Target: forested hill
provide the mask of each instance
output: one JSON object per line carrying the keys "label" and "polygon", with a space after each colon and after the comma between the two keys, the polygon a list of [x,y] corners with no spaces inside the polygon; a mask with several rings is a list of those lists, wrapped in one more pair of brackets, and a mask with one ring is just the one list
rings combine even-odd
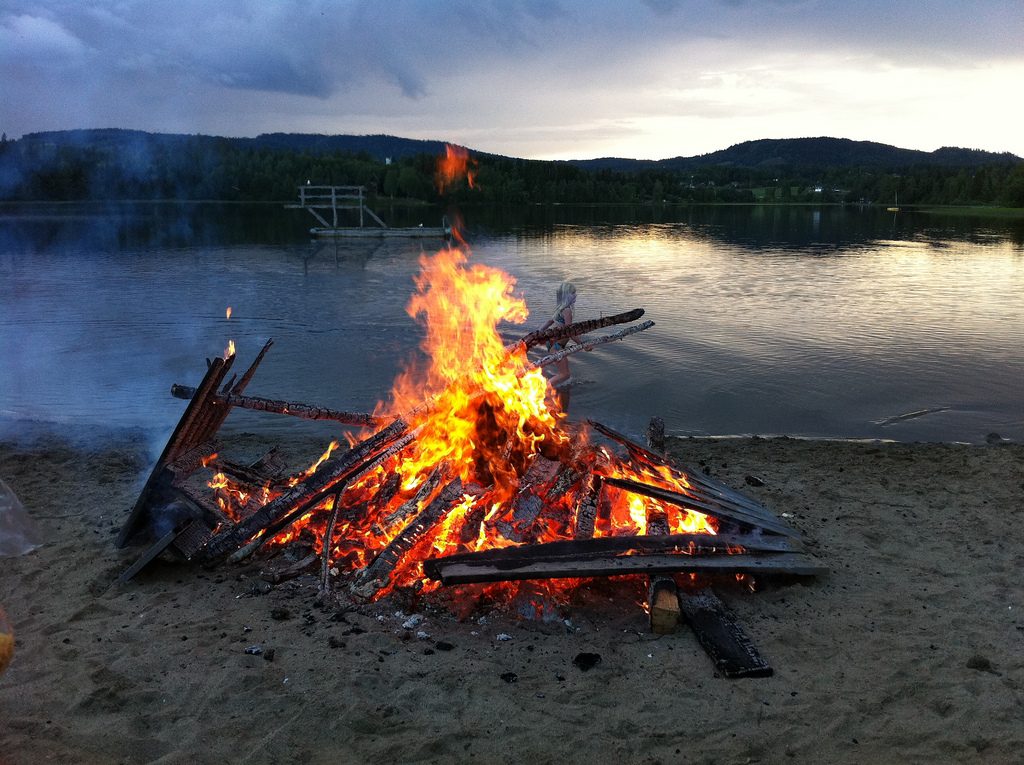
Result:
{"label": "forested hill", "polygon": [[262,134],[254,138],[155,133],[122,129],[84,129],[78,130],[40,132],[27,134],[20,140],[25,143],[54,147],[123,149],[133,151],[166,148],[174,149],[190,144],[230,145],[244,150],[270,150],[312,154],[347,153],[365,153],[381,161],[387,158],[402,158],[426,153],[436,155],[444,151],[445,142],[404,138],[386,135],[335,135],[278,133]]}
{"label": "forested hill", "polygon": [[[953,147],[925,153],[876,143],[834,138],[754,140],[705,155],[658,160],[607,159],[553,162],[510,158],[469,150],[476,165],[476,188],[459,187],[446,192],[446,198],[461,203],[505,203],[845,202],[891,204],[898,194],[900,204],[995,204],[1024,208],[1024,160],[1016,156]],[[33,133],[13,141],[0,136],[0,200],[171,199],[183,200],[276,201],[293,199],[300,184],[364,185],[371,196],[440,202],[434,183],[435,162],[445,143],[386,136],[267,134],[248,139],[107,129]]]}
{"label": "forested hill", "polygon": [[827,137],[818,138],[764,139],[744,142],[716,152],[690,157],[679,157],[654,161],[614,158],[571,161],[580,168],[621,171],[635,171],[643,169],[656,169],[680,171],[715,166],[724,166],[753,169],[786,168],[848,168],[899,169],[914,166],[925,166],[966,168],[994,164],[1014,165],[1024,161],[1013,154],[952,147],[944,147],[932,152],[904,149],[882,143]]}

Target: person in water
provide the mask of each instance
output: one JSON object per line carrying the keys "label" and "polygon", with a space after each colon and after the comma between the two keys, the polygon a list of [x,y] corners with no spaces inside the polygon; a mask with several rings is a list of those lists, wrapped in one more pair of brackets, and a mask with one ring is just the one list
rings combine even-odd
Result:
{"label": "person in water", "polygon": [[[573,309],[577,296],[576,287],[570,282],[563,282],[556,291],[556,309],[553,315],[539,329],[543,331],[553,326],[563,327],[573,323]],[[564,358],[555,364],[556,373],[549,380],[550,385],[556,390],[561,391],[567,388],[572,382],[568,359]],[[565,339],[549,344],[549,351],[554,352],[565,347]],[[581,341],[578,336],[572,336],[572,340],[580,345]]]}

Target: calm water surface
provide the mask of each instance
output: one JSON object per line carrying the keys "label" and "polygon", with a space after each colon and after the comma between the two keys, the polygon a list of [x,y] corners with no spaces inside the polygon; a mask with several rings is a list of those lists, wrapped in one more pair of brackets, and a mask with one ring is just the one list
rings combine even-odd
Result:
{"label": "calm water surface", "polygon": [[[1021,222],[947,217],[846,208],[693,208],[464,210],[473,261],[495,266],[512,274],[532,313],[526,328],[533,328],[551,313],[556,285],[569,278],[579,286],[578,320],[642,306],[657,324],[652,330],[573,358],[572,418],[593,417],[636,435],[656,413],[672,433],[699,435],[768,434],[821,437],[980,442],[991,432],[1024,441],[1024,227]],[[216,355],[234,338],[243,370],[269,336],[276,341],[248,393],[366,411],[384,396],[403,360],[414,354],[422,331],[404,311],[422,255],[441,247],[433,241],[310,242],[302,214],[272,206],[109,205],[0,206],[0,416],[9,424],[34,419],[70,424],[171,428],[185,405],[167,395],[171,382],[196,384],[205,370],[204,357]],[[227,427],[271,433],[302,428],[325,434],[331,426],[236,411]],[[393,225],[436,224],[440,211],[380,211]]]}

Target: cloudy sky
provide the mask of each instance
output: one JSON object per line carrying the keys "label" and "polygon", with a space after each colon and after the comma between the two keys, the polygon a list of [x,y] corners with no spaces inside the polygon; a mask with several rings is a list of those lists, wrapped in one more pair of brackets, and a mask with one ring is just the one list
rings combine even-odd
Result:
{"label": "cloudy sky", "polygon": [[0,0],[0,128],[13,138],[34,131],[88,127],[126,127],[153,131],[252,136],[263,132],[378,133],[452,141],[486,151],[533,158],[656,157],[703,154],[749,139],[829,135],[927,150],[950,145],[1024,154],[1024,0],[263,0]]}

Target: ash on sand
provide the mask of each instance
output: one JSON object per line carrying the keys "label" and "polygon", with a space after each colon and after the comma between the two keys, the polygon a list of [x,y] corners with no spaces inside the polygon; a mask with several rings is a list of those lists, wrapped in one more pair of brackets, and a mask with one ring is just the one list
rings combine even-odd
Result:
{"label": "ash on sand", "polygon": [[[458,620],[439,608],[397,609],[393,602],[347,612],[318,610],[309,596],[312,581],[297,580],[265,590],[252,587],[255,572],[225,566],[210,571],[160,562],[126,585],[110,584],[139,552],[113,544],[149,468],[144,439],[113,433],[104,443],[88,445],[56,437],[0,443],[0,471],[47,542],[25,555],[1,559],[0,596],[18,637],[14,661],[0,680],[0,757],[6,763],[223,762],[507,761],[566,762],[1018,762],[1024,746],[1020,707],[1024,670],[1020,537],[1024,508],[1024,447],[1014,444],[983,446],[815,442],[789,439],[687,440],[669,443],[675,455],[752,494],[798,529],[832,574],[801,584],[763,584],[755,594],[723,587],[720,591],[776,671],[771,679],[731,681],[715,677],[711,663],[687,631],[660,637],[648,634],[645,612],[625,595],[643,588],[587,589],[563,620],[519,620],[514,609]],[[259,455],[271,441],[248,435],[235,440]],[[580,654],[600,654],[601,661],[583,673],[572,662]],[[294,455],[314,453],[322,444],[295,441]],[[764,486],[743,485],[746,474],[763,478]],[[403,626],[414,612],[424,616],[410,630]]]}

